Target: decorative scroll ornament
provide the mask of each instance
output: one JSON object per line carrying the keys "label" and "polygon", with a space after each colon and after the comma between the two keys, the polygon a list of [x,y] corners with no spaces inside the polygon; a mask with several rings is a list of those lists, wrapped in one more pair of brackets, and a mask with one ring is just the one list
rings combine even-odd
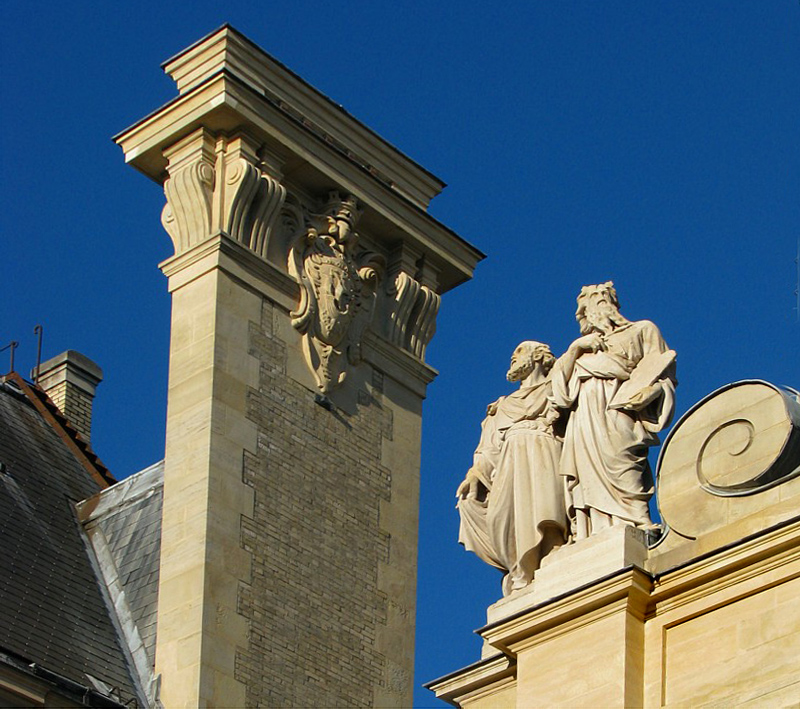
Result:
{"label": "decorative scroll ornament", "polygon": [[172,240],[176,253],[181,253],[207,236],[211,228],[211,206],[215,180],[215,169],[212,161],[207,154],[200,154],[196,160],[180,165],[175,169],[170,171],[170,176],[163,185],[167,202],[162,212],[162,224]]}
{"label": "decorative scroll ornament", "polygon": [[413,310],[411,320],[413,326],[409,334],[408,350],[423,362],[426,348],[435,333],[436,325],[436,318],[441,300],[439,295],[426,286],[422,285]]}
{"label": "decorative scroll ornament", "polygon": [[287,192],[281,182],[280,161],[255,139],[243,133],[228,136],[224,134],[215,135],[204,129],[200,129],[173,147],[168,153],[168,177],[164,185],[167,203],[162,213],[162,223],[173,241],[176,254],[180,254],[219,231],[265,258],[276,248],[272,245],[281,231],[282,212]]}
{"label": "decorative scroll ornament", "polygon": [[269,239],[280,217],[280,211],[286,196],[286,190],[277,179],[265,173],[256,165],[241,156],[233,165],[229,165],[226,181],[233,194],[229,207],[227,230],[230,236],[266,259]]}
{"label": "decorative scroll ornament", "polygon": [[[800,476],[800,394],[793,389],[776,386],[760,380],[745,380],[722,387],[695,404],[676,424],[662,447],[658,465],[658,501],[661,514],[673,532],[691,540],[756,509],[751,504],[737,499],[758,495]],[[765,505],[771,504],[771,499],[765,498]],[[737,506],[744,510],[736,513]]]}
{"label": "decorative scroll ornament", "polygon": [[425,349],[435,333],[436,318],[440,303],[440,296],[427,286],[423,285],[402,270],[396,276],[393,284],[387,288],[387,294],[393,301],[389,319],[389,338],[392,343],[408,351],[424,362]]}
{"label": "decorative scroll ornament", "polygon": [[312,216],[305,232],[291,247],[288,266],[290,275],[300,284],[300,302],[296,311],[291,313],[293,326],[303,334],[304,354],[321,392],[327,394],[340,385],[345,379],[349,365],[356,365],[361,359],[361,338],[373,312],[377,285],[383,274],[385,260],[379,255],[364,251],[357,253],[358,234],[353,230],[360,215],[356,199],[352,196],[342,199],[337,192],[332,192],[323,214]]}

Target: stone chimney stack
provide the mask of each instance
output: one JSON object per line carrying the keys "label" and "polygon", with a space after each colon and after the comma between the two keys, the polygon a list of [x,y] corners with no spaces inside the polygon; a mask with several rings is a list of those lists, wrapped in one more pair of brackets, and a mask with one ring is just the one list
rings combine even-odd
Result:
{"label": "stone chimney stack", "polygon": [[102,381],[103,373],[98,365],[82,354],[73,350],[69,350],[41,364],[38,384],[48,395],[53,402],[86,442],[90,441],[93,401],[97,385]]}
{"label": "stone chimney stack", "polygon": [[445,185],[227,24],[166,62],[165,69],[177,82],[178,97],[116,137],[127,162],[164,187],[166,200],[161,220],[176,250],[162,265],[173,298],[155,667],[162,678],[160,699],[165,707],[260,706],[410,706],[412,698],[422,400],[437,372],[424,361],[442,295],[470,278],[481,253],[426,213],[428,203]]}

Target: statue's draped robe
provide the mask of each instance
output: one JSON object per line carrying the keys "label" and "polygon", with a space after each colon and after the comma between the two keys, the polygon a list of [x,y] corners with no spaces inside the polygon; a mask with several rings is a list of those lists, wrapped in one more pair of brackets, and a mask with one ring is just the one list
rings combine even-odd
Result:
{"label": "statue's draped robe", "polygon": [[607,408],[617,390],[646,355],[666,352],[668,348],[656,326],[647,320],[622,325],[604,338],[605,351],[583,354],[577,359],[571,377],[565,378],[563,359],[558,361],[551,372],[553,402],[560,407],[572,408],[567,425],[559,471],[566,481],[567,503],[571,518],[579,510],[588,515],[593,508],[619,520],[639,525],[650,524],[648,502],[652,492],[652,478],[647,459],[648,446],[659,443],[655,433],[669,423],[674,406],[674,374],[666,373],[654,384],[662,389],[657,398],[641,411],[631,412]]}
{"label": "statue's draped robe", "polygon": [[548,406],[549,385],[546,381],[531,387],[523,387],[510,395],[499,400],[496,413],[483,421],[481,439],[475,452],[472,472],[478,475],[488,492],[484,499],[460,499],[458,506],[461,516],[459,542],[486,562],[509,573],[504,586],[505,593],[528,584],[540,562],[540,547],[545,527],[551,525],[557,527],[561,538],[565,538],[567,521],[564,501],[563,484],[558,475],[558,463],[561,445],[543,418]]}

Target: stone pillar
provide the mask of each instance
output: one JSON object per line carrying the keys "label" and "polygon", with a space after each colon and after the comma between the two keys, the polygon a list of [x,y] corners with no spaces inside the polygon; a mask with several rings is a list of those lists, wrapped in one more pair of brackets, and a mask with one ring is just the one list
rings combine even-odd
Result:
{"label": "stone pillar", "polygon": [[444,185],[351,117],[227,25],[169,61],[164,68],[177,82],[180,96],[117,137],[127,161],[164,186],[167,203],[161,219],[175,246],[175,255],[162,264],[173,300],[156,668],[162,677],[162,701],[166,707],[255,706],[410,706],[412,686],[420,440],[422,400],[436,372],[423,361],[443,292],[468,279],[481,254],[426,214],[427,203]]}
{"label": "stone pillar", "polygon": [[102,381],[103,373],[99,366],[87,357],[76,351],[69,350],[41,364],[39,374],[39,385],[86,442],[90,442],[93,402],[97,385]]}

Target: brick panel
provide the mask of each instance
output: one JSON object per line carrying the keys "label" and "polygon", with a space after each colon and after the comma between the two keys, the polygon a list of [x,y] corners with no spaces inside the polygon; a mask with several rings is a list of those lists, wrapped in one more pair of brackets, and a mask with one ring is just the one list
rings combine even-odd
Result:
{"label": "brick panel", "polygon": [[239,612],[249,620],[249,646],[236,652],[236,678],[247,686],[247,706],[278,707],[344,707],[373,705],[373,690],[382,683],[386,659],[375,647],[379,627],[386,624],[387,599],[378,587],[378,564],[389,562],[390,536],[381,530],[380,505],[390,497],[391,475],[381,464],[382,437],[391,437],[391,412],[376,399],[363,392],[356,415],[350,416],[338,410],[329,411],[314,402],[314,393],[286,375],[286,345],[273,334],[273,317],[286,317],[265,300],[261,324],[250,324],[250,353],[260,361],[259,389],[250,391],[247,417],[258,425],[258,444],[256,453],[244,455],[244,481],[255,489],[254,519],[242,519],[242,547],[252,555],[252,583],[240,586]]}

